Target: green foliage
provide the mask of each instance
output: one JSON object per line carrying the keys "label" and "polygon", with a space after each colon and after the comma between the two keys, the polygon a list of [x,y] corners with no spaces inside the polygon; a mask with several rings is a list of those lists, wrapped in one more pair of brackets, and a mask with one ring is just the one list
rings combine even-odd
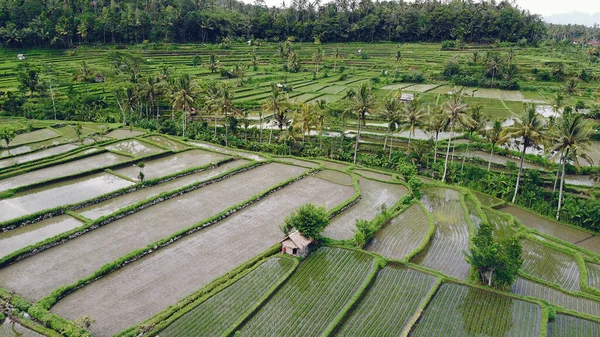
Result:
{"label": "green foliage", "polygon": [[11,141],[16,137],[16,130],[10,125],[0,125],[0,139],[4,140],[6,143],[7,147],[9,146]]}
{"label": "green foliage", "polygon": [[300,232],[306,237],[312,239],[319,239],[323,230],[329,225],[329,215],[324,206],[316,206],[312,204],[307,204],[300,207],[297,211],[285,218],[285,226],[289,229],[294,228]]}
{"label": "green foliage", "polygon": [[515,281],[518,276],[518,272],[523,263],[521,243],[515,237],[500,241],[494,238],[492,225],[487,222],[482,222],[476,236],[473,240],[473,246],[470,255],[465,253],[467,261],[479,272],[480,281],[491,287],[501,288],[510,286]]}

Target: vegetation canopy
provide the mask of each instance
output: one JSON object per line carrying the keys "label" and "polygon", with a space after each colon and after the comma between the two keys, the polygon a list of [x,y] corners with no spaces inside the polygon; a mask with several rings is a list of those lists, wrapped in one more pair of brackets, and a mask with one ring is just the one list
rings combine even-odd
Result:
{"label": "vegetation canopy", "polygon": [[305,237],[312,239],[317,239],[321,238],[321,234],[329,223],[329,215],[324,206],[317,206],[313,204],[307,204],[300,207],[297,211],[293,213],[285,219],[285,227],[284,232],[288,233],[293,229],[295,229],[302,233]]}

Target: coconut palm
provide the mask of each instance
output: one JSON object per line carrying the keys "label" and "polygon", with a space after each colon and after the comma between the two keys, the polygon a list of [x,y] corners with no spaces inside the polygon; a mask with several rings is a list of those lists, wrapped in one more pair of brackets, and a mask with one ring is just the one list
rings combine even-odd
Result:
{"label": "coconut palm", "polygon": [[310,137],[311,128],[315,125],[317,121],[316,110],[316,105],[308,103],[301,104],[301,106],[295,119],[295,123],[299,126],[302,133],[302,141],[305,142],[305,136],[307,133]]}
{"label": "coconut palm", "polygon": [[562,154],[562,166],[561,181],[559,191],[559,198],[556,217],[559,221],[562,202],[566,161],[570,158],[579,170],[579,157],[593,165],[593,161],[586,152],[590,152],[589,145],[591,144],[590,137],[592,133],[592,129],[585,119],[583,115],[579,114],[566,114],[560,121],[557,127],[555,136],[556,142],[553,149],[558,154]]}
{"label": "coconut palm", "polygon": [[[390,136],[389,155],[388,160],[391,160],[391,157],[393,149],[393,133],[400,125],[402,117],[400,113],[402,106],[397,97],[402,94],[399,92],[390,95],[385,102],[384,109],[381,116],[384,120],[388,122],[388,129]],[[386,135],[386,140],[384,143],[384,151],[387,141],[387,133]]]}
{"label": "coconut palm", "polygon": [[[265,101],[262,106],[262,111],[268,115],[272,115],[274,120],[277,122],[280,132],[282,131],[284,126],[287,122],[287,112],[289,105],[289,103],[286,95],[282,94],[278,87],[272,84],[272,91],[271,95]],[[272,133],[272,129],[271,127],[269,139],[269,144],[271,143]]]}
{"label": "coconut palm", "polygon": [[233,103],[233,93],[230,88],[227,84],[223,84],[218,87],[218,97],[215,108],[216,108],[215,112],[223,117],[225,121],[225,146],[228,146],[228,130],[230,118],[241,116],[240,110],[236,109]]}
{"label": "coconut palm", "polygon": [[495,146],[504,144],[507,140],[507,138],[503,136],[503,123],[499,119],[495,119],[490,129],[485,132],[485,136],[488,140],[491,145],[491,150],[487,169],[489,173],[491,166],[491,162],[494,154]]}
{"label": "coconut palm", "polygon": [[340,54],[339,48],[336,47],[334,54],[333,53],[334,59],[334,72],[336,72],[337,66],[337,61],[341,56],[341,52]]}
{"label": "coconut palm", "polygon": [[186,121],[187,115],[191,110],[194,106],[196,101],[199,96],[200,91],[198,87],[194,81],[192,81],[191,76],[187,73],[182,75],[177,79],[176,86],[174,93],[172,97],[172,105],[174,109],[182,111],[182,121],[183,119],[182,132],[183,136],[185,136],[186,126]]}
{"label": "coconut palm", "polygon": [[519,169],[512,202],[515,202],[518,191],[526,150],[532,146],[540,146],[546,139],[545,127],[541,118],[536,109],[536,104],[524,104],[524,109],[522,117],[516,120],[513,126],[506,129],[502,136],[514,139],[520,139],[522,143],[522,152]]}
{"label": "coconut palm", "polygon": [[442,178],[442,182],[445,182],[451,143],[454,137],[454,130],[458,123],[467,126],[474,124],[472,120],[467,113],[467,105],[462,102],[462,89],[458,90],[454,89],[452,93],[447,95],[448,99],[444,106],[444,110],[447,114],[448,122],[450,126],[450,139],[448,139],[446,155],[445,156],[444,170]]}
{"label": "coconut palm", "polygon": [[487,117],[482,112],[482,108],[481,104],[473,107],[469,111],[469,115],[472,120],[472,124],[467,126],[466,126],[469,136],[466,153],[463,157],[461,168],[461,173],[464,168],[465,159],[470,152],[470,146],[472,142],[473,134],[477,134],[482,133],[485,128],[487,121]]}
{"label": "coconut palm", "polygon": [[411,151],[410,150],[411,140],[413,136],[414,138],[415,128],[423,124],[427,116],[424,108],[421,103],[420,95],[415,92],[413,99],[405,104],[402,109],[401,114],[401,124],[403,124],[409,132],[408,145],[407,153]]}
{"label": "coconut palm", "polygon": [[319,67],[320,65],[323,61],[323,54],[324,54],[321,48],[319,46],[313,56],[313,60],[315,64],[315,77],[319,78],[318,77],[319,71]]}
{"label": "coconut palm", "polygon": [[278,139],[279,141],[284,143],[284,144],[288,145],[289,153],[291,156],[291,152],[292,144],[296,143],[298,136],[299,127],[292,125],[290,125],[287,129],[282,131],[279,135]]}
{"label": "coconut palm", "polygon": [[366,124],[366,115],[376,108],[376,104],[375,97],[370,86],[367,85],[367,83],[363,82],[358,89],[355,94],[352,101],[351,107],[352,111],[356,112],[358,120],[358,129],[356,138],[354,151],[353,162],[355,165],[356,161],[359,141],[360,139],[361,127]]}
{"label": "coconut palm", "polygon": [[564,105],[565,101],[564,96],[561,92],[557,93],[552,97],[552,108],[553,112],[558,113],[560,110]]}
{"label": "coconut palm", "polygon": [[448,116],[445,112],[443,107],[437,105],[432,112],[431,107],[428,107],[428,118],[426,126],[426,131],[435,133],[434,140],[434,165],[437,160],[437,153],[439,137],[439,133],[446,129],[449,123]]}

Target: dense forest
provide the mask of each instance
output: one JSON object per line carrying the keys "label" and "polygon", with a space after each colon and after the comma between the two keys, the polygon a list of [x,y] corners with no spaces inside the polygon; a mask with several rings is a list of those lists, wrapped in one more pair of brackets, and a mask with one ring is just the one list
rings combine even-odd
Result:
{"label": "dense forest", "polygon": [[249,4],[234,0],[70,0],[0,0],[0,42],[7,46],[17,47],[38,46],[70,47],[80,43],[203,42],[220,42],[222,38],[259,39],[281,41],[292,35],[299,41],[345,42],[356,41],[368,42],[379,41],[403,42],[457,40],[468,42],[488,42],[501,41],[527,43],[535,43],[546,37],[547,29],[540,16],[521,9],[506,1],[441,1],[419,0],[410,3],[402,1],[338,0],[321,4],[320,0],[294,0],[279,7],[268,8],[262,0]]}

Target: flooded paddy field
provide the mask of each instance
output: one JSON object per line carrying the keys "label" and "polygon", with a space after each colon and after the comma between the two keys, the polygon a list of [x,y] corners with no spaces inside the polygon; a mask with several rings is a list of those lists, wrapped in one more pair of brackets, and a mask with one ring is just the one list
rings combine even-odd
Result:
{"label": "flooded paddy field", "polygon": [[159,153],[164,151],[164,150],[155,146],[150,145],[146,143],[143,143],[135,139],[131,139],[115,143],[109,145],[105,147],[107,149],[127,153],[135,157],[142,156],[146,156]]}
{"label": "flooded paddy field", "polygon": [[[92,273],[103,265],[124,255],[193,225],[249,198],[270,187],[302,174],[306,169],[282,164],[268,164],[257,168],[241,173],[224,180],[165,201],[115,221],[60,245],[40,253],[0,270],[0,287],[12,289],[29,299],[39,299],[58,287],[72,283]],[[21,275],[29,275],[25,280]]]}
{"label": "flooded paddy field", "polygon": [[324,161],[319,161],[325,168],[334,169],[343,171],[347,169],[349,166],[349,164],[340,163],[328,161],[322,160]]}
{"label": "flooded paddy field", "polygon": [[257,161],[264,161],[267,160],[263,157],[254,153],[249,153],[235,150],[230,148],[224,147],[209,143],[199,142],[188,142],[191,144],[198,147],[225,154],[234,156],[238,156],[246,158]]}
{"label": "flooded paddy field", "polygon": [[[142,160],[145,165],[143,171],[145,175],[145,179],[152,179],[157,178],[178,172],[193,167],[200,167],[211,163],[215,163],[228,158],[224,155],[201,150],[191,150],[163,157],[146,161]],[[114,170],[116,173],[137,180],[140,169],[137,165],[133,164],[131,166]]]}
{"label": "flooded paddy field", "polygon": [[139,136],[144,134],[146,132],[135,130],[121,129],[117,129],[110,132],[104,136],[117,139],[121,139],[134,137]]}
{"label": "flooded paddy field", "polygon": [[68,215],[61,215],[44,220],[28,225],[4,232],[0,232],[0,258],[5,256],[15,251],[52,237],[61,233],[66,232],[75,228],[82,226],[82,222]]}
{"label": "flooded paddy field", "polygon": [[580,290],[580,286],[579,279],[580,275],[577,263],[574,257],[560,251],[529,240],[521,240],[523,251],[523,265],[521,270],[525,273],[548,282],[556,284],[570,291],[576,291]]}
{"label": "flooded paddy field", "polygon": [[43,141],[24,145],[8,149],[4,148],[5,149],[0,149],[0,158],[19,155],[24,154],[35,151],[71,142],[71,140],[63,137],[59,137]]}
{"label": "flooded paddy field", "polygon": [[425,267],[437,270],[460,279],[466,279],[470,270],[470,266],[465,260],[463,252],[469,250],[469,228],[465,218],[465,211],[460,201],[460,193],[454,190],[443,188],[427,188],[423,190],[423,196],[422,201],[425,207],[433,216],[435,223],[435,233],[427,249],[417,257],[417,262]]}
{"label": "flooded paddy field", "polygon": [[515,217],[520,224],[543,233],[571,243],[576,243],[581,242],[593,236],[592,234],[559,223],[538,215],[532,212],[516,206],[509,205],[501,208],[500,211],[510,214]]}
{"label": "flooded paddy field", "polygon": [[364,177],[369,178],[385,181],[393,182],[395,181],[392,176],[391,174],[387,174],[376,172],[371,171],[367,170],[355,169],[352,171],[364,176]]}
{"label": "flooded paddy field", "polygon": [[16,322],[11,321],[8,317],[0,326],[0,336],[5,337],[44,337],[44,335],[38,333],[23,326]]}
{"label": "flooded paddy field", "polygon": [[596,254],[600,255],[600,237],[598,236],[594,236],[587,239],[576,243],[577,246],[588,250]]}
{"label": "flooded paddy field", "polygon": [[522,278],[518,278],[516,282],[511,287],[511,291],[516,294],[523,296],[530,296],[545,300],[553,304],[563,307],[564,309],[571,310],[594,316],[600,316],[600,302],[585,298],[570,295],[553,288]]}
{"label": "flooded paddy field", "polygon": [[19,193],[12,197],[0,200],[0,222],[9,220],[40,211],[66,205],[78,203],[134,184],[133,183],[108,173],[101,173],[84,177],[47,185],[43,187],[33,189],[25,192]]}
{"label": "flooded paddy field", "polygon": [[149,136],[148,136],[144,138],[151,142],[159,145],[167,147],[174,151],[179,151],[187,149],[189,147],[185,145],[184,144],[170,139],[164,136],[155,135]]}
{"label": "flooded paddy field", "polygon": [[291,158],[282,157],[280,158],[276,158],[280,161],[290,163],[294,165],[312,168],[318,168],[320,165],[318,163],[314,163],[310,161],[302,160],[301,159]]}
{"label": "flooded paddy field", "polygon": [[206,170],[181,177],[149,187],[144,188],[133,192],[112,198],[102,202],[79,209],[75,211],[85,217],[91,219],[96,219],[100,217],[114,213],[120,209],[131,205],[164,192],[175,190],[194,183],[210,179],[226,172],[232,169],[250,163],[245,160],[237,160],[220,165],[212,169]]}
{"label": "flooded paddy field", "polygon": [[478,200],[483,206],[486,206],[491,207],[495,205],[499,204],[503,202],[503,200],[490,195],[474,191],[476,192],[471,192]]}
{"label": "flooded paddy field", "polygon": [[99,154],[65,163],[43,168],[0,180],[0,191],[2,191],[25,186],[45,181],[52,179],[64,177],[104,167],[108,167],[129,160],[130,158],[116,154],[110,153]]}
{"label": "flooded paddy field", "polygon": [[355,223],[357,219],[363,219],[369,221],[381,213],[382,207],[389,208],[399,201],[408,191],[404,186],[396,184],[389,184],[366,179],[361,177],[359,180],[359,185],[361,192],[361,199],[355,204],[332,219],[329,225],[324,232],[324,236],[338,240],[347,240],[353,238],[356,227]]}
{"label": "flooded paddy field", "polygon": [[308,177],[270,195],[264,199],[214,225],[208,227],[125,267],[67,296],[52,308],[53,312],[70,319],[76,318],[82,315],[89,315],[98,321],[92,326],[92,332],[99,336],[109,336],[135,323],[139,322],[201,287],[207,283],[267,249],[285,237],[278,227],[289,214],[308,202],[324,206],[330,209],[342,203],[354,194],[354,189],[347,186],[341,186],[312,177]]}
{"label": "flooded paddy field", "polygon": [[13,165],[26,163],[37,160],[64,153],[68,152],[77,148],[78,146],[74,144],[65,144],[38,151],[28,154],[12,157],[0,160],[0,169],[9,167]]}
{"label": "flooded paddy field", "polygon": [[415,204],[411,206],[398,216],[393,218],[380,230],[376,233],[368,244],[365,249],[395,260],[402,260],[422,243],[429,230],[429,220],[422,208]]}
{"label": "flooded paddy field", "polygon": [[[29,132],[18,134],[16,136],[10,143],[10,147],[18,147],[16,146],[32,143],[39,142],[50,139],[59,137],[60,135],[53,130],[44,128],[46,129],[41,129]],[[6,142],[2,139],[0,142],[0,147],[6,148]]]}

